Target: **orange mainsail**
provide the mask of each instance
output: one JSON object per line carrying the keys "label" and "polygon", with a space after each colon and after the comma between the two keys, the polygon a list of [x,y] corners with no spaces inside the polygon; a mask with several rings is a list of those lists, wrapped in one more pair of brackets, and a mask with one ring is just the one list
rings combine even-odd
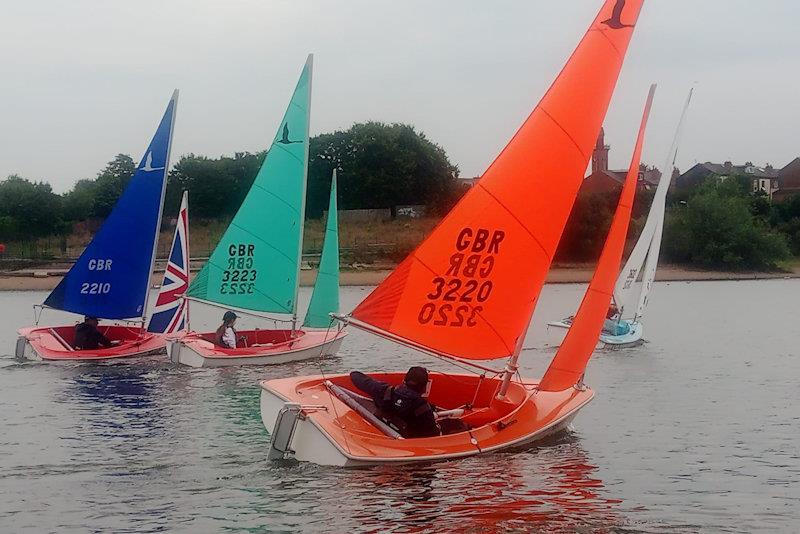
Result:
{"label": "orange mainsail", "polygon": [[643,0],[608,0],[546,95],[479,181],[417,249],[352,312],[351,324],[437,354],[467,359],[493,359],[511,356],[520,337],[524,335],[584,174],[594,144],[604,119]]}
{"label": "orange mainsail", "polygon": [[637,182],[644,135],[655,90],[654,84],[649,92],[626,181],[601,255],[596,270],[573,322],[564,340],[539,385],[540,391],[561,391],[571,387],[578,383],[595,348],[611,301],[623,254]]}

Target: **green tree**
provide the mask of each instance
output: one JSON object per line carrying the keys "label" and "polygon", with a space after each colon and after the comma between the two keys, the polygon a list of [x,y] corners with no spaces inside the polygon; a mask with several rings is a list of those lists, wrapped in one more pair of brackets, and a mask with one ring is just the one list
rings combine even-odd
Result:
{"label": "green tree", "polygon": [[457,189],[458,168],[450,163],[444,150],[409,125],[368,122],[353,125],[349,130],[319,135],[311,139],[310,146],[309,177],[307,207],[307,215],[317,219],[327,207],[332,169],[336,168],[338,172],[340,207],[344,209],[393,208],[399,205],[425,205],[433,213],[443,214],[453,204]]}
{"label": "green tree", "polygon": [[64,228],[61,217],[61,199],[58,195],[54,194],[50,185],[44,182],[32,182],[16,175],[12,175],[0,183],[0,240],[12,240],[32,238],[61,232]]}
{"label": "green tree", "polygon": [[70,221],[80,221],[88,218],[94,216],[94,207],[96,196],[96,184],[95,180],[89,179],[81,179],[75,184],[71,190],[63,195],[63,212],[65,220]]}
{"label": "green tree", "polygon": [[580,192],[574,204],[572,211],[563,232],[555,257],[557,261],[567,262],[571,261],[578,262],[594,261],[600,256],[619,198],[620,191],[606,193],[592,192]]}
{"label": "green tree", "polygon": [[103,218],[108,216],[131,178],[135,172],[136,166],[132,158],[128,155],[122,154],[118,154],[98,175],[94,183],[94,201],[91,216]]}
{"label": "green tree", "polygon": [[752,209],[752,197],[737,179],[721,182],[712,178],[700,185],[684,206],[677,206],[670,209],[664,234],[664,253],[667,258],[677,262],[715,268],[738,269],[752,268],[761,269],[775,268],[778,261],[788,258],[789,252],[785,237],[772,231],[762,218],[754,215]]}
{"label": "green tree", "polygon": [[240,206],[251,186],[263,161],[266,152],[253,154],[241,151],[232,157],[222,157],[215,159],[190,154],[182,157],[169,174],[165,211],[169,214],[177,213],[182,192],[188,189],[190,196],[190,208],[193,216],[204,218],[228,218],[233,216]]}

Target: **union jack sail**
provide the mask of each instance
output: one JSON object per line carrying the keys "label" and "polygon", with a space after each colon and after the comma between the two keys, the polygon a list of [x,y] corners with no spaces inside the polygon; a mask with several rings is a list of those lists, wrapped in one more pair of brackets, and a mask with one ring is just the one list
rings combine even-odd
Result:
{"label": "union jack sail", "polygon": [[187,302],[183,297],[188,287],[189,279],[188,222],[188,203],[187,192],[184,192],[179,213],[173,242],[161,287],[159,292],[148,328],[150,332],[169,334],[185,330],[188,325],[188,307]]}

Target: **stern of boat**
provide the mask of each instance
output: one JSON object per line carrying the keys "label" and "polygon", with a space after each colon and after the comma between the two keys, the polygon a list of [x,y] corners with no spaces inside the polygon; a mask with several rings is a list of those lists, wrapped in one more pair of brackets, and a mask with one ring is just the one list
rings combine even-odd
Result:
{"label": "stern of boat", "polygon": [[21,360],[42,361],[41,357],[30,342],[28,335],[25,331],[20,331],[15,346],[15,359],[23,361]]}
{"label": "stern of boat", "polygon": [[643,337],[643,324],[639,322],[629,322],[630,330],[627,334],[617,336],[601,333],[598,344],[607,349],[617,349],[628,348],[638,346],[644,342]]}

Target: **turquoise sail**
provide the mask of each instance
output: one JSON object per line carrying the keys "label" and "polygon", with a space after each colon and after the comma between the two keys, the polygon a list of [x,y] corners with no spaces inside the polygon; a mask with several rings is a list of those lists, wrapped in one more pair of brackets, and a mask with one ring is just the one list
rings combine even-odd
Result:
{"label": "turquoise sail", "polygon": [[339,256],[337,202],[337,183],[336,170],[334,170],[332,180],[328,214],[320,264],[311,299],[304,323],[304,327],[315,328],[328,328],[334,320],[330,317],[330,313],[339,312]]}
{"label": "turquoise sail", "polygon": [[187,295],[192,298],[246,311],[265,312],[296,315],[296,305],[304,215],[309,143],[309,124],[312,59],[309,55],[288,107],[262,165],[248,194],[208,261],[189,287]]}

